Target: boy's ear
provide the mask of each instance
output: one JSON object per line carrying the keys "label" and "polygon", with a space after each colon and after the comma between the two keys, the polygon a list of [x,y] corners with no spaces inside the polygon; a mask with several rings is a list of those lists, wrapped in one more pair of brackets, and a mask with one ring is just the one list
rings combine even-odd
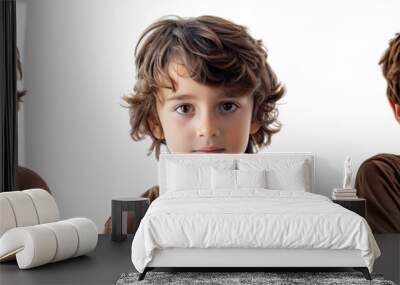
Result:
{"label": "boy's ear", "polygon": [[159,140],[165,139],[164,138],[163,132],[161,126],[153,121],[154,120],[148,119],[147,121],[153,136]]}
{"label": "boy's ear", "polygon": [[254,134],[258,132],[258,131],[261,127],[261,125],[255,121],[253,120],[252,120],[250,128],[250,134]]}
{"label": "boy's ear", "polygon": [[388,97],[388,100],[391,107],[395,116],[395,118],[400,124],[400,105],[398,104],[394,104],[396,103],[392,101],[390,97]]}
{"label": "boy's ear", "polygon": [[399,124],[400,124],[400,105],[398,104],[394,104],[394,111],[395,117]]}

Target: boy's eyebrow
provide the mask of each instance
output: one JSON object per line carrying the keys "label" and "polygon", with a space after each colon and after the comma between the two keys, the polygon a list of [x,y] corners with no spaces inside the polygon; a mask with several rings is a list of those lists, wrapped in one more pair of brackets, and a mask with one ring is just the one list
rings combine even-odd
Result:
{"label": "boy's eyebrow", "polygon": [[195,96],[187,94],[181,94],[183,95],[172,96],[167,98],[165,101],[180,100],[190,99],[195,98]]}
{"label": "boy's eyebrow", "polygon": [[[168,97],[165,101],[181,100],[190,99],[195,99],[196,97],[196,96],[188,94],[181,94],[183,95],[179,95]],[[223,98],[236,98],[240,97],[245,95],[231,95],[227,93],[222,93],[221,96]]]}

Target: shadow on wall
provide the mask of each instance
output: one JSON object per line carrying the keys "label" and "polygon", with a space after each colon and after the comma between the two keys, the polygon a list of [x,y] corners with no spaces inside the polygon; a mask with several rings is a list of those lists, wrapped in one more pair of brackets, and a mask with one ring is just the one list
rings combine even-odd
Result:
{"label": "shadow on wall", "polygon": [[[331,162],[328,161],[328,160],[317,155],[315,155],[315,193],[324,195],[330,198],[333,188],[337,187],[341,187],[343,176],[342,169],[340,169],[333,167]],[[352,181],[355,181],[353,176]],[[354,175],[355,175],[356,171],[355,170]]]}

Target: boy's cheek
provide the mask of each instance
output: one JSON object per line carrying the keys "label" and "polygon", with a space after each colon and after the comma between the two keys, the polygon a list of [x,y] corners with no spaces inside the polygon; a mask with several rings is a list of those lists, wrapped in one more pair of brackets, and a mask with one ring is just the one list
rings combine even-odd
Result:
{"label": "boy's cheek", "polygon": [[174,118],[170,118],[169,120],[165,120],[163,124],[164,131],[166,134],[168,140],[168,137],[173,138],[176,140],[179,138],[181,139],[184,138],[188,131],[188,128],[190,128],[190,126],[185,120]]}
{"label": "boy's cheek", "polygon": [[165,128],[168,131],[173,132],[178,134],[175,135],[179,135],[179,132],[182,132],[185,127],[186,129],[187,125],[187,121],[183,120],[184,119],[173,117],[173,116],[166,120],[165,121]]}
{"label": "boy's cheek", "polygon": [[194,139],[192,135],[186,130],[181,129],[177,127],[173,128],[175,129],[170,129],[166,137],[166,143],[171,152],[176,153],[188,153],[192,151],[192,143]]}

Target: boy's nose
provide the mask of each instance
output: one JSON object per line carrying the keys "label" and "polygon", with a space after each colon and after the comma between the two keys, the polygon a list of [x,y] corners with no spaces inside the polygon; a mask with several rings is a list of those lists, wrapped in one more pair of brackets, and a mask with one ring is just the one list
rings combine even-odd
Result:
{"label": "boy's nose", "polygon": [[220,132],[219,127],[216,120],[212,115],[208,114],[206,114],[200,119],[198,128],[197,129],[197,135],[200,137],[207,137],[205,138],[211,137],[215,137],[220,135]]}

